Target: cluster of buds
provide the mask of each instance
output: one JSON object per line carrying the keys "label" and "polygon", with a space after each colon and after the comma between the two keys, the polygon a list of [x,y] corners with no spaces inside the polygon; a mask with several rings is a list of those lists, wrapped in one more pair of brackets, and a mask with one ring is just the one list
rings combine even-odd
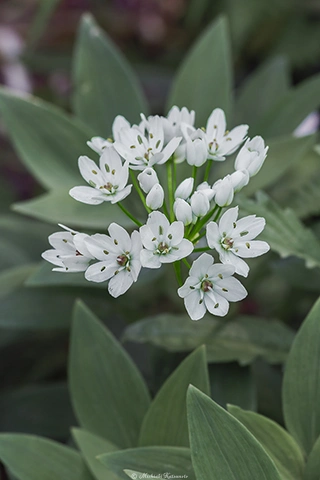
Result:
{"label": "cluster of buds", "polygon": [[[141,268],[160,268],[164,262],[173,264],[179,286],[178,294],[183,300],[190,319],[197,320],[203,317],[208,310],[212,315],[223,316],[227,314],[230,302],[242,300],[247,294],[245,288],[233,275],[247,276],[249,271],[245,258],[260,256],[269,250],[268,243],[254,239],[265,227],[265,220],[254,215],[238,219],[238,206],[222,211],[232,203],[235,193],[247,185],[251,177],[259,171],[266,157],[268,148],[261,137],[247,138],[248,125],[239,125],[228,132],[224,112],[218,108],[211,113],[205,128],[197,129],[194,125],[196,112],[174,106],[166,117],[141,115],[140,125],[131,125],[123,116],[117,116],[112,127],[113,138],[94,137],[87,143],[99,156],[99,164],[84,155],[79,158],[79,168],[82,176],[88,185],[73,187],[69,194],[78,201],[93,205],[109,202],[118,206],[132,221],[137,226],[130,234],[121,226],[115,223],[109,225],[107,234],[98,234],[89,235],[61,226],[64,230],[53,234],[48,238],[53,249],[43,252],[42,257],[56,266],[53,270],[67,272],[83,272],[86,279],[93,282],[108,282],[108,291],[114,297],[124,294],[138,278]],[[234,172],[209,184],[210,172],[214,161],[222,162],[241,147],[234,160]],[[137,218],[123,201],[136,191],[145,211],[145,218]],[[177,178],[190,167],[190,176],[178,184]],[[166,166],[166,182],[160,181],[163,176],[161,169]],[[214,251],[222,263],[214,263]],[[195,259],[191,267],[188,258],[191,254]],[[190,270],[184,281],[185,266]]]}

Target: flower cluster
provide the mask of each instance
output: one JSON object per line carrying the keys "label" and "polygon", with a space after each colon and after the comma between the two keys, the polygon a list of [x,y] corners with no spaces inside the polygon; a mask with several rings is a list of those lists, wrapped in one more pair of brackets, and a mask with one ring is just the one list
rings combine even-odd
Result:
{"label": "flower cluster", "polygon": [[[124,294],[138,278],[141,268],[159,268],[165,263],[173,263],[179,285],[178,294],[183,300],[188,313],[192,320],[201,319],[208,310],[212,315],[223,316],[227,314],[230,302],[242,300],[247,294],[245,288],[233,275],[247,276],[250,268],[244,259],[260,256],[270,249],[266,242],[254,240],[265,227],[265,220],[254,215],[238,219],[238,206],[222,211],[233,202],[234,194],[247,185],[251,177],[259,172],[266,157],[268,148],[261,137],[247,138],[248,126],[243,124],[227,131],[225,113],[217,107],[210,115],[205,128],[195,128],[195,112],[174,106],[166,117],[141,115],[140,125],[131,125],[123,116],[117,116],[113,123],[112,138],[93,137],[87,144],[99,155],[99,164],[84,155],[79,158],[79,168],[82,176],[88,185],[73,187],[69,194],[78,201],[93,205],[109,202],[118,205],[137,227],[130,234],[121,226],[115,223],[109,225],[107,234],[86,235],[61,226],[65,230],[49,236],[49,242],[53,248],[43,253],[43,258],[57,266],[53,270],[67,272],[83,272],[87,281],[98,282],[108,281],[108,291],[114,297]],[[238,150],[234,162],[234,172],[212,183],[211,170],[214,161],[221,162]],[[146,212],[145,218],[136,218],[124,200],[135,191]],[[190,168],[190,175],[178,183],[177,177]],[[187,259],[191,254],[196,258],[191,267]],[[166,181],[160,181],[163,177],[162,168],[166,168]],[[222,263],[214,263],[214,251]],[[185,271],[186,266],[190,272],[188,276]]]}

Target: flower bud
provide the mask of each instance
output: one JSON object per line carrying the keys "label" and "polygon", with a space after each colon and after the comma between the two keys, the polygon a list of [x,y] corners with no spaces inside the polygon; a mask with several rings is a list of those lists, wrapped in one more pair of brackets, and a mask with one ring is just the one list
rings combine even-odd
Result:
{"label": "flower bud", "polygon": [[139,184],[141,188],[144,192],[148,194],[154,185],[159,183],[158,177],[154,169],[150,167],[148,167],[139,174],[137,178],[138,178]]}
{"label": "flower bud", "polygon": [[209,201],[210,202],[214,196],[215,193],[208,183],[208,182],[205,181],[198,185],[196,191],[200,191],[206,195]]}
{"label": "flower bud", "polygon": [[173,210],[174,208],[174,213],[177,220],[183,222],[185,226],[190,224],[192,221],[192,209],[190,205],[183,199],[181,198],[177,198],[174,203]]}
{"label": "flower bud", "polygon": [[230,178],[234,189],[234,193],[239,191],[245,186],[249,183],[250,175],[249,177],[249,172],[246,170],[237,170],[230,175]]}
{"label": "flower bud", "polygon": [[208,154],[207,144],[204,140],[200,138],[196,138],[193,140],[189,137],[186,141],[186,160],[188,164],[193,166],[200,167],[206,162]]}
{"label": "flower bud", "polygon": [[156,210],[162,207],[164,199],[164,191],[162,187],[159,183],[156,183],[151,189],[146,198],[146,202],[147,206],[153,210]]}
{"label": "flower bud", "polygon": [[191,206],[193,214],[197,217],[201,217],[205,215],[209,212],[210,204],[206,194],[201,191],[195,191],[191,198]]}
{"label": "flower bud", "polygon": [[252,139],[247,140],[246,142],[239,152],[235,160],[235,170],[247,170],[250,177],[254,176],[258,173],[262,166],[266,157],[268,149],[265,145],[263,138],[259,136],[257,136]]}
{"label": "flower bud", "polygon": [[215,192],[215,202],[218,206],[222,207],[230,205],[232,203],[234,195],[234,189],[232,183],[231,177],[232,176],[228,175],[222,179],[218,180],[212,187]]}
{"label": "flower bud", "polygon": [[175,198],[180,198],[186,200],[191,194],[193,189],[194,181],[194,180],[191,176],[190,178],[185,179],[177,188],[175,192]]}

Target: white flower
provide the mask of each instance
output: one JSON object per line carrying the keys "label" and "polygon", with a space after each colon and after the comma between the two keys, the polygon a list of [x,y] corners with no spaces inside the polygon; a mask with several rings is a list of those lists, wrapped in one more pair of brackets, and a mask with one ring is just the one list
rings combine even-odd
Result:
{"label": "white flower", "polygon": [[142,190],[146,193],[148,193],[155,184],[159,183],[159,180],[157,174],[153,168],[147,167],[149,168],[144,169],[137,177],[140,186]]}
{"label": "white flower", "polygon": [[189,276],[183,286],[178,289],[178,295],[184,299],[185,307],[189,315],[192,320],[199,320],[204,316],[207,310],[212,314],[218,316],[224,316],[228,313],[229,307],[229,302],[233,302],[241,300],[247,296],[247,291],[239,281],[232,277],[235,270],[232,265],[214,264],[214,260],[211,255],[204,253],[197,259],[193,263],[189,273]]}
{"label": "white flower", "polygon": [[232,264],[235,268],[235,272],[246,277],[249,271],[247,263],[239,257],[247,258],[259,256],[269,251],[269,245],[264,241],[257,241],[253,239],[262,232],[265,226],[265,219],[251,215],[238,220],[238,207],[234,207],[226,211],[222,216],[218,224],[214,222],[210,222],[207,226],[207,241],[210,248],[214,248],[218,251],[221,262],[225,264]]}
{"label": "white flower", "polygon": [[185,155],[187,163],[190,165],[198,167],[202,166],[206,161],[208,157],[208,148],[205,133],[201,129],[191,132],[189,128],[189,135],[187,135],[187,130],[184,128],[184,132],[186,140]]}
{"label": "white flower", "polygon": [[204,192],[200,190],[200,191],[196,190],[191,197],[190,202],[193,214],[197,217],[201,217],[207,214],[210,208],[210,204],[209,200],[207,196]]}
{"label": "white flower", "polygon": [[177,188],[174,194],[175,198],[180,198],[186,200],[189,198],[192,192],[194,184],[194,178],[190,177],[181,182]]}
{"label": "white flower", "polygon": [[85,156],[79,157],[79,167],[82,177],[89,183],[90,187],[82,186],[78,186],[71,189],[69,193],[73,198],[83,203],[96,205],[108,200],[113,204],[122,200],[130,194],[132,185],[127,185],[129,171],[127,162],[123,165],[121,159],[116,151],[112,148],[106,148],[100,158],[100,168],[98,168],[95,162]]}
{"label": "white flower", "polygon": [[102,234],[96,234],[90,237],[86,241],[86,245],[91,254],[99,261],[88,268],[85,274],[87,280],[100,283],[109,280],[108,288],[109,294],[116,298],[126,292],[137,279],[141,269],[140,254],[142,247],[139,231],[133,231],[131,238],[124,228],[114,223],[109,226],[108,231],[110,236]]}
{"label": "white flower", "polygon": [[189,225],[193,220],[193,214],[191,206],[187,201],[181,198],[176,198],[176,199],[173,206],[175,216],[178,221],[182,221],[185,226]]}
{"label": "white flower", "polygon": [[206,127],[205,135],[208,147],[208,158],[219,161],[225,160],[225,156],[233,153],[239,146],[243,142],[248,130],[248,125],[241,125],[234,128],[230,131],[226,131],[226,120],[225,115],[222,109],[216,108],[209,117]]}
{"label": "white flower", "polygon": [[90,253],[85,244],[85,240],[90,236],[70,229],[60,224],[58,225],[67,231],[61,232],[57,232],[49,236],[48,241],[53,248],[42,253],[42,258],[60,268],[53,268],[53,271],[68,272],[81,272],[86,270],[90,262],[94,257]]}
{"label": "white flower", "polygon": [[101,137],[97,136],[93,137],[92,137],[90,141],[87,142],[87,145],[93,150],[100,155],[103,153],[104,149],[109,147],[112,146],[113,142],[112,143],[111,139],[105,139]]}
{"label": "white flower", "polygon": [[183,135],[182,134],[181,126],[184,124],[192,126],[194,125],[195,117],[195,113],[192,109],[189,113],[189,111],[185,106],[180,110],[177,106],[173,106],[168,113],[167,117],[162,117],[162,121],[166,143],[175,137]]}
{"label": "white flower", "polygon": [[138,127],[122,128],[119,132],[119,139],[115,141],[114,146],[118,153],[126,160],[130,163],[130,168],[137,170],[143,170],[147,167],[151,167],[156,164],[163,164],[169,159],[176,149],[181,141],[181,137],[174,137],[164,148],[164,135],[162,123],[159,116],[152,117],[149,117],[148,121],[149,129],[147,133],[143,133]]}
{"label": "white flower", "polygon": [[183,238],[184,234],[184,224],[180,221],[176,221],[170,224],[166,216],[159,211],[155,211],[150,214],[146,224],[140,227],[141,240],[144,248],[141,252],[141,262],[143,267],[152,268],[160,268],[162,263],[169,263],[174,262],[188,256],[193,250],[193,244],[188,240]]}
{"label": "white flower", "polygon": [[254,176],[258,173],[262,166],[266,157],[269,147],[265,147],[265,144],[263,138],[259,136],[257,136],[252,139],[248,139],[239,152],[235,160],[235,170],[247,170],[250,177]]}
{"label": "white flower", "polygon": [[231,204],[233,200],[234,194],[234,188],[231,176],[227,175],[222,179],[217,180],[212,187],[212,189],[214,192],[214,200],[217,205],[221,207],[227,206]]}
{"label": "white flower", "polygon": [[153,210],[156,210],[162,207],[164,200],[164,191],[162,187],[158,182],[157,184],[156,184],[152,187],[150,191],[146,197],[146,205]]}
{"label": "white flower", "polygon": [[231,174],[230,177],[233,186],[234,192],[238,192],[245,186],[249,183],[250,175],[249,177],[249,172],[246,170],[237,170]]}

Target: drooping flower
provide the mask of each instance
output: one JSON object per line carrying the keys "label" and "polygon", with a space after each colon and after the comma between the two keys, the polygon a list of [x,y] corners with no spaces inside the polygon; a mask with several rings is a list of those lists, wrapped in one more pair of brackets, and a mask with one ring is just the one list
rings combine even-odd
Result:
{"label": "drooping flower", "polygon": [[251,177],[257,174],[261,168],[267,155],[268,149],[270,147],[265,147],[265,144],[263,138],[259,136],[257,136],[251,139],[248,139],[240,150],[235,160],[235,170],[246,170],[249,174],[250,178]]}
{"label": "drooping flower", "polygon": [[66,231],[56,232],[49,236],[48,241],[53,248],[42,253],[42,258],[58,267],[53,269],[53,271],[68,272],[81,272],[86,270],[94,257],[92,256],[86,246],[85,241],[89,236],[89,235],[77,232],[61,224],[58,225]]}
{"label": "drooping flower", "polygon": [[114,147],[123,158],[129,162],[131,168],[135,170],[143,170],[156,164],[163,164],[169,159],[176,149],[181,141],[181,137],[175,137],[164,147],[164,134],[162,122],[159,116],[149,117],[147,124],[149,129],[146,133],[137,127],[123,128],[119,131],[119,139],[114,143]]}
{"label": "drooping flower", "polygon": [[100,158],[100,169],[94,161],[85,156],[79,157],[79,168],[82,176],[90,186],[78,186],[71,189],[69,193],[73,198],[83,203],[97,205],[106,201],[114,204],[126,198],[131,192],[132,185],[127,185],[129,171],[128,168],[128,163],[122,164],[121,158],[115,150],[111,147],[104,150]]}
{"label": "drooping flower", "polygon": [[205,132],[208,148],[208,158],[219,161],[225,160],[225,156],[233,153],[240,145],[244,140],[248,130],[248,125],[241,125],[234,128],[230,131],[226,130],[226,118],[223,110],[219,108],[215,108],[208,119]]}
{"label": "drooping flower", "polygon": [[90,281],[99,283],[109,280],[108,289],[109,293],[115,298],[125,293],[137,279],[141,269],[140,254],[142,247],[139,231],[133,231],[131,238],[124,228],[113,222],[108,228],[109,236],[104,234],[96,234],[90,237],[86,241],[86,245],[89,252],[99,261],[86,269],[85,278]]}
{"label": "drooping flower", "polygon": [[181,110],[177,106],[173,106],[168,113],[166,117],[162,117],[162,122],[164,131],[165,141],[169,142],[172,138],[182,136],[182,125],[188,125],[193,127],[195,119],[195,111],[193,110],[189,111],[185,106]]}
{"label": "drooping flower", "polygon": [[239,281],[233,277],[235,269],[232,265],[214,264],[214,260],[212,256],[204,252],[200,257],[193,262],[188,277],[183,286],[178,289],[178,295],[184,299],[185,307],[189,315],[192,320],[199,320],[204,316],[207,310],[212,314],[218,316],[224,316],[228,313],[229,307],[229,302],[234,302],[239,301],[247,296],[247,291]]}
{"label": "drooping flower", "polygon": [[233,200],[234,196],[234,189],[232,180],[230,175],[226,175],[223,179],[219,179],[213,184],[212,189],[214,193],[214,200],[217,205],[221,207],[227,206],[231,204]]}
{"label": "drooping flower", "polygon": [[191,206],[187,201],[182,198],[177,197],[179,198],[176,198],[173,207],[175,217],[178,221],[182,221],[185,226],[186,226],[192,223],[193,219],[193,214]]}
{"label": "drooping flower", "polygon": [[151,189],[146,197],[146,205],[153,210],[156,210],[162,207],[164,200],[164,191],[162,186],[158,183],[151,188]]}
{"label": "drooping flower", "polygon": [[152,268],[160,268],[162,263],[171,263],[186,257],[193,251],[193,244],[188,240],[184,238],[184,224],[180,221],[174,221],[171,225],[165,215],[158,211],[155,211],[150,214],[146,224],[140,227],[141,240],[144,248],[141,252],[141,263],[143,267]]}
{"label": "drooping flower", "polygon": [[206,236],[209,247],[218,251],[221,263],[230,264],[235,267],[235,272],[246,277],[249,271],[249,265],[241,258],[248,258],[260,256],[270,250],[270,246],[264,241],[252,240],[263,231],[265,224],[265,219],[251,215],[238,220],[238,207],[234,207],[226,211],[222,216],[218,224],[215,222],[210,222],[207,226]]}

